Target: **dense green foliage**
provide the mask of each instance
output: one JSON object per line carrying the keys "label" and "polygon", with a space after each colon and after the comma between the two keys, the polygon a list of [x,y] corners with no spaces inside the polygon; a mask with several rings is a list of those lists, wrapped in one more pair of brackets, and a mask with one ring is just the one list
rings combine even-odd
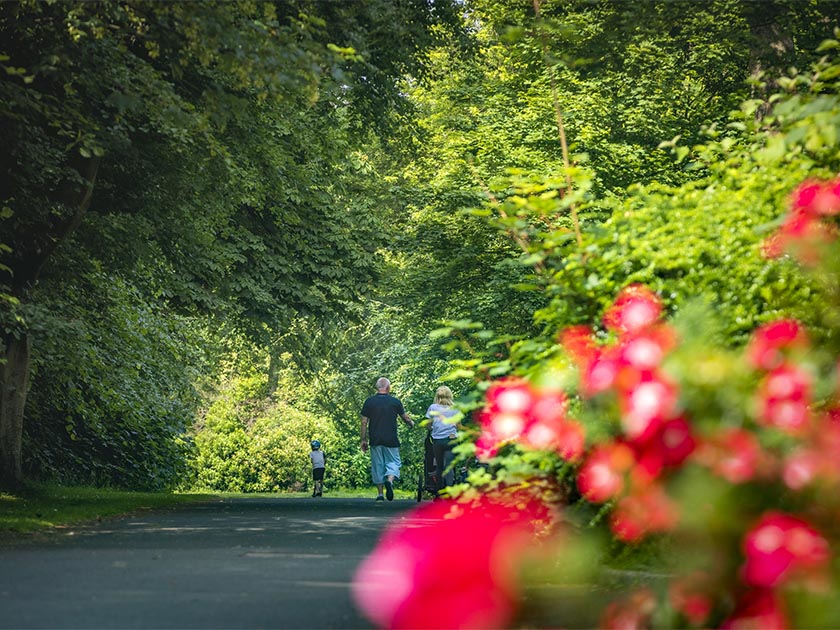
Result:
{"label": "dense green foliage", "polygon": [[[757,252],[793,187],[806,176],[836,173],[836,105],[830,84],[806,72],[839,12],[837,2],[557,2],[525,3],[508,0],[318,2],[271,3],[9,2],[0,4],[0,140],[3,144],[0,225],[0,310],[6,351],[20,338],[32,343],[31,384],[23,421],[23,463],[26,474],[66,481],[138,487],[186,486],[249,491],[296,489],[308,485],[308,441],[318,436],[328,454],[328,483],[365,487],[368,461],[358,451],[358,413],[377,376],[388,375],[410,414],[421,417],[444,376],[467,406],[480,395],[474,382],[514,370],[524,371],[554,349],[556,331],[568,324],[592,321],[626,283],[643,282],[659,292],[671,313],[692,312],[699,300],[723,323],[717,333],[724,344],[738,346],[756,325],[784,313],[819,327],[818,292],[785,261],[768,264]],[[406,486],[419,474],[421,432],[402,429]]]}

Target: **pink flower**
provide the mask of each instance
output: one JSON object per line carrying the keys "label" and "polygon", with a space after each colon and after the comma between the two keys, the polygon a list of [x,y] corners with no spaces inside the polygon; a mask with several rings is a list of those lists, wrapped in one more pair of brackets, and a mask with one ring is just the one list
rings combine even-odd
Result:
{"label": "pink flower", "polygon": [[636,475],[641,477],[643,481],[649,481],[658,477],[663,469],[681,466],[685,461],[695,450],[697,443],[692,433],[690,425],[686,418],[679,417],[668,421],[661,425],[655,435],[649,441],[632,443],[637,463]]}
{"label": "pink flower", "polygon": [[485,461],[496,455],[500,444],[516,439],[529,449],[554,450],[567,460],[575,460],[583,454],[585,435],[582,426],[566,417],[568,404],[566,396],[562,391],[551,389],[537,389],[524,380],[510,380],[497,381],[488,389],[485,406],[480,413],[478,421],[483,430],[476,442],[476,452],[479,459]]}
{"label": "pink flower", "polygon": [[703,573],[697,572],[675,581],[670,585],[668,595],[671,606],[685,617],[691,625],[699,626],[707,621],[713,607],[713,600],[710,594],[711,585],[709,576]]}
{"label": "pink flower", "polygon": [[581,325],[566,327],[560,334],[559,340],[570,356],[581,370],[586,370],[588,366],[594,358],[597,350],[593,337],[593,332],[590,327]]}
{"label": "pink flower", "polygon": [[610,603],[606,608],[600,620],[599,627],[604,630],[643,630],[649,628],[651,624],[651,618],[657,606],[656,596],[651,589],[643,588],[633,593],[626,599]]}
{"label": "pink flower", "polygon": [[517,586],[515,579],[517,566],[534,535],[534,522],[545,518],[546,512],[533,503],[506,505],[484,496],[477,504],[460,504],[446,500],[427,504],[413,511],[407,518],[394,521],[388,526],[376,548],[359,566],[353,579],[352,594],[361,611],[379,627],[398,628],[465,628],[504,627],[511,619],[516,608]]}
{"label": "pink flower", "polygon": [[561,418],[546,422],[533,422],[523,437],[523,443],[527,446],[539,450],[554,450],[567,461],[574,461],[580,458],[584,452],[585,440],[585,432],[583,426],[572,420]]}
{"label": "pink flower", "polygon": [[621,398],[622,417],[620,422],[629,441],[645,441],[657,432],[662,423],[674,416],[676,410],[677,398],[676,387],[662,377],[651,376],[638,383],[629,391],[623,394]]}
{"label": "pink flower", "polygon": [[483,430],[482,450],[488,451],[492,442],[498,443],[517,438],[524,430],[528,421],[528,416],[535,401],[534,395],[531,387],[527,382],[518,380],[503,380],[491,385],[486,394],[486,405],[479,414],[478,421]]}
{"label": "pink flower", "polygon": [[771,370],[781,366],[784,360],[784,350],[807,347],[808,343],[807,335],[801,325],[794,319],[782,319],[762,325],[754,332],[746,350],[747,360],[753,367],[764,370]]}
{"label": "pink flower", "polygon": [[732,483],[742,483],[752,480],[760,470],[764,458],[762,449],[755,435],[743,429],[732,428],[720,431],[703,442],[697,452],[698,460],[710,468],[718,475]]}
{"label": "pink flower", "polygon": [[614,386],[620,369],[620,362],[615,348],[604,348],[598,350],[586,367],[582,379],[582,394],[587,397],[606,391]]}
{"label": "pink flower", "polygon": [[611,306],[606,312],[603,319],[606,327],[621,334],[631,334],[636,333],[653,324],[658,320],[662,312],[662,303],[655,293],[643,285],[634,284],[622,289]]}
{"label": "pink flower", "polygon": [[790,455],[784,460],[782,472],[782,478],[786,486],[794,491],[799,490],[811,484],[818,476],[821,472],[822,468],[822,459],[818,453],[812,450],[806,449],[799,449]]}
{"label": "pink flower", "polygon": [[818,215],[831,216],[840,213],[840,180],[836,179],[830,182],[821,182],[809,181],[805,182],[794,192],[793,201],[793,207],[804,212]]}
{"label": "pink flower", "polygon": [[668,326],[660,325],[647,328],[622,340],[620,347],[619,359],[622,365],[630,367],[640,371],[651,371],[659,366],[668,352],[673,348],[676,342],[676,336],[674,330]]}
{"label": "pink flower", "polygon": [[788,432],[798,432],[805,427],[809,419],[809,407],[811,395],[811,378],[809,374],[795,366],[781,365],[771,371],[763,381],[759,390],[759,404],[758,421],[762,424],[776,427]]}
{"label": "pink flower", "polygon": [[779,596],[772,589],[751,589],[739,597],[734,613],[720,626],[726,630],[784,630],[789,627],[786,614]]}
{"label": "pink flower", "polygon": [[577,485],[581,493],[589,502],[602,503],[618,495],[624,487],[624,473],[630,469],[634,460],[632,452],[626,445],[616,443],[603,445],[596,448],[586,459],[578,472]]}
{"label": "pink flower", "polygon": [[679,519],[677,508],[660,486],[656,485],[650,485],[642,490],[633,493],[621,499],[611,515],[610,526],[613,533],[617,539],[627,543],[636,543],[650,533],[668,531],[675,527]]}
{"label": "pink flower", "polygon": [[778,231],[770,237],[771,243],[766,245],[764,251],[771,256],[786,251],[791,252],[801,264],[811,266],[816,265],[820,261],[822,253],[826,246],[836,240],[836,228],[824,222],[819,215],[801,208],[794,208],[787,216]]}
{"label": "pink flower", "polygon": [[742,577],[745,583],[760,587],[774,587],[785,581],[796,570],[819,568],[829,560],[828,544],[824,538],[805,521],[790,515],[773,511],[762,516],[760,520],[747,534],[744,541],[745,564],[742,569]]}

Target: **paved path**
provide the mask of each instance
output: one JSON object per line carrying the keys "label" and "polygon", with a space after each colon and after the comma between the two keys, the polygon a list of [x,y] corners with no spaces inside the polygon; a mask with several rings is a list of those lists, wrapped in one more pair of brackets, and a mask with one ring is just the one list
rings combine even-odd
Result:
{"label": "paved path", "polygon": [[374,546],[383,525],[417,504],[412,501],[375,502],[371,499],[259,498],[229,500],[137,515],[11,544],[0,543],[0,628],[368,628],[372,626],[354,609],[348,587],[356,566]]}

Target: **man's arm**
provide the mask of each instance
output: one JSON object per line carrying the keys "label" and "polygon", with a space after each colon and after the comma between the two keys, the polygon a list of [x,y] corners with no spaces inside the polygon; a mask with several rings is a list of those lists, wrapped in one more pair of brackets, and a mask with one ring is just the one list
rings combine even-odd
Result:
{"label": "man's arm", "polygon": [[413,428],[415,425],[414,421],[411,419],[410,415],[406,412],[404,412],[401,416],[401,417],[406,424]]}
{"label": "man's arm", "polygon": [[367,431],[369,422],[369,418],[361,415],[360,436],[360,447],[363,453],[367,451],[368,443]]}

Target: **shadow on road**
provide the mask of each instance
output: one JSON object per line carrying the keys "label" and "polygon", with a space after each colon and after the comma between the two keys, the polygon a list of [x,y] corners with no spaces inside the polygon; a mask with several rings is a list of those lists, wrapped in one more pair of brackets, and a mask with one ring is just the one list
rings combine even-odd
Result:
{"label": "shadow on road", "polygon": [[231,499],[168,510],[142,513],[93,525],[73,528],[0,547],[0,628],[366,628],[371,626],[354,608],[348,588],[357,565],[373,548],[388,520],[405,518],[405,512],[417,504],[412,501],[375,502],[371,499],[293,498],[256,497]]}

